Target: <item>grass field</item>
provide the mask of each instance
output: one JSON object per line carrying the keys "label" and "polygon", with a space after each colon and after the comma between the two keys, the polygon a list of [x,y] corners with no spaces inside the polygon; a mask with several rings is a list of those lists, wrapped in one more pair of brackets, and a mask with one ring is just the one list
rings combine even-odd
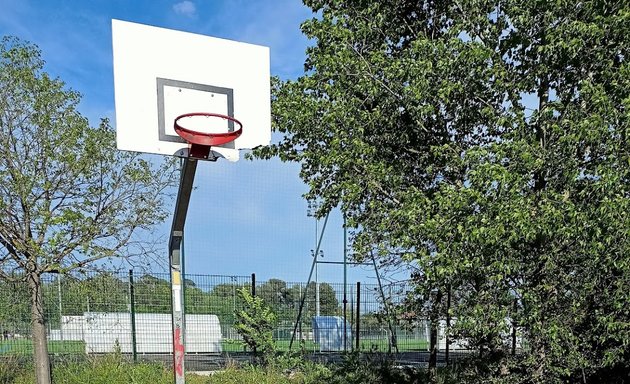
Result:
{"label": "grass field", "polygon": [[[410,339],[399,339],[398,342],[398,348],[399,352],[424,351],[428,350],[428,341],[424,340]],[[382,338],[374,339],[365,338],[360,340],[360,349],[364,351],[372,350],[383,351],[387,351],[389,346],[388,344],[388,340]]]}
{"label": "grass field", "polygon": [[[0,341],[0,355],[4,354],[17,355],[32,355],[33,351],[33,345],[31,339],[14,339],[8,340]],[[54,354],[85,354],[85,343],[81,341],[49,341],[48,344],[49,353]]]}
{"label": "grass field", "polygon": [[[0,341],[0,355],[32,355],[33,349],[32,341],[29,339],[14,339],[12,340]],[[48,346],[50,354],[71,354],[76,355],[85,353],[85,343],[81,341],[49,341]],[[388,341],[382,338],[374,339],[365,338],[360,340],[360,349],[364,351],[374,350],[379,351],[388,351]],[[398,341],[398,348],[400,352],[427,350],[428,342],[424,340],[416,340],[404,339]],[[222,352],[233,353],[246,351],[243,343],[239,340],[224,339],[222,342]],[[308,352],[314,352],[319,350],[318,344],[310,340],[305,341],[302,347],[297,339],[293,345],[292,349],[296,351],[302,348]],[[278,351],[288,351],[290,342],[288,339],[276,340],[276,346]],[[347,349],[350,350],[355,346],[352,340],[348,340]]]}

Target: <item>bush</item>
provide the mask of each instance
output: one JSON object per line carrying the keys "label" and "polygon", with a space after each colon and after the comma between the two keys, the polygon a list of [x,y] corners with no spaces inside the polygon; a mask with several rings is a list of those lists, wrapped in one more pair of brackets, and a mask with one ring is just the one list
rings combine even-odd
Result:
{"label": "bush", "polygon": [[[125,361],[120,354],[111,354],[103,356],[87,358],[86,360],[55,364],[53,368],[53,383],[58,384],[137,384],[172,384],[173,373],[159,364],[153,363],[145,363],[133,364]],[[31,384],[35,382],[34,372],[23,370],[11,380],[1,383],[24,384]]]}
{"label": "bush", "polygon": [[[53,368],[53,383],[58,384],[173,384],[173,372],[162,364],[156,363],[130,363],[119,353],[115,353],[97,357],[88,357],[79,361],[68,361],[55,364]],[[313,372],[317,372],[312,363],[304,362],[300,363],[300,367],[308,367],[303,370],[284,370],[280,367],[292,365],[280,359],[279,362],[270,367],[259,367],[251,366],[239,369],[232,367],[208,377],[186,374],[186,384],[310,384],[321,383]],[[5,358],[0,365],[0,384],[31,384],[36,382],[32,366],[25,358]]]}
{"label": "bush", "polygon": [[277,318],[272,309],[265,304],[262,298],[252,296],[250,292],[245,287],[238,291],[240,297],[244,302],[244,309],[236,312],[236,322],[234,326],[237,332],[242,336],[244,341],[250,349],[255,352],[256,356],[261,358],[263,364],[267,364],[274,354],[275,346],[273,339],[273,331]]}
{"label": "bush", "polygon": [[16,380],[17,377],[26,373],[32,365],[32,360],[26,357],[22,356],[7,355],[0,357],[0,383],[10,383]]}
{"label": "bush", "polygon": [[[187,384],[351,384],[420,384],[429,383],[428,372],[423,369],[404,368],[395,366],[393,362],[380,354],[347,354],[341,364],[330,367],[326,365],[309,361],[298,353],[283,353],[271,357],[266,366],[249,366],[242,368],[231,366],[211,376],[203,377],[192,374],[185,375]],[[68,361],[56,364],[53,368],[53,380],[55,384],[172,384],[174,374],[171,370],[159,363],[140,363],[134,364],[125,360],[123,356],[117,353],[98,357],[87,357],[79,361]],[[0,384],[31,384],[35,382],[35,377],[29,360],[14,357],[4,359],[0,367]],[[449,369],[438,371],[437,384],[458,384],[457,370]]]}
{"label": "bush", "polygon": [[[345,355],[342,363],[331,368],[327,373],[323,371],[316,381],[312,381],[312,383],[342,384],[379,384],[383,383],[400,384],[420,384],[431,383],[428,370],[421,368],[399,366],[387,355],[375,353],[350,353]],[[449,367],[450,368],[439,369],[434,384],[459,384],[458,372],[457,368]]]}
{"label": "bush", "polygon": [[250,367],[239,369],[233,368],[229,368],[224,371],[216,373],[209,378],[208,384],[293,384],[304,383],[300,380],[301,376],[297,375],[285,375],[281,372],[276,371],[272,369],[250,366]]}

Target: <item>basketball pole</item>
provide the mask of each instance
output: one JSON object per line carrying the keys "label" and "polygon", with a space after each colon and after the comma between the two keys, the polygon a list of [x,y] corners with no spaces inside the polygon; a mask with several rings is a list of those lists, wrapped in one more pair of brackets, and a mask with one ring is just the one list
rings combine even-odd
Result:
{"label": "basketball pole", "polygon": [[180,181],[171,230],[169,242],[169,253],[170,273],[172,296],[172,319],[173,341],[173,358],[174,380],[175,384],[185,384],[185,329],[184,320],[185,316],[184,301],[184,288],[182,244],[183,240],[185,223],[197,165],[197,159],[188,157],[182,160],[180,175]]}

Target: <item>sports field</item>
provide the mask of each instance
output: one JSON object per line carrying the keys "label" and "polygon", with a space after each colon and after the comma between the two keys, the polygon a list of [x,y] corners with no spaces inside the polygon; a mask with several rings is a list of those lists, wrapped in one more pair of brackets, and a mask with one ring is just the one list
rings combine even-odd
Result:
{"label": "sports field", "polygon": [[[31,339],[13,339],[11,340],[0,341],[0,355],[32,355],[33,351],[33,345]],[[66,354],[79,355],[85,353],[85,343],[81,341],[49,341],[48,346],[50,354]],[[383,351],[388,351],[388,342],[384,339],[362,339],[360,342],[360,349],[366,351],[370,350]],[[428,342],[423,340],[404,340],[404,343],[399,343],[398,350],[401,352],[426,350],[428,346]],[[246,351],[243,343],[239,340],[224,339],[222,342],[222,351],[229,353],[242,352]],[[294,341],[292,348],[294,350],[300,350],[302,347],[306,352],[319,351],[318,345],[309,339],[302,346],[298,341]],[[276,346],[279,351],[289,351],[290,340],[276,340]],[[348,340],[347,349],[351,350],[354,345],[351,340]]]}
{"label": "sports field", "polygon": [[[9,355],[32,355],[33,351],[33,342],[29,339],[13,339],[9,340],[0,341],[0,354]],[[81,354],[85,353],[85,343],[82,341],[49,341],[48,344],[49,354]]]}

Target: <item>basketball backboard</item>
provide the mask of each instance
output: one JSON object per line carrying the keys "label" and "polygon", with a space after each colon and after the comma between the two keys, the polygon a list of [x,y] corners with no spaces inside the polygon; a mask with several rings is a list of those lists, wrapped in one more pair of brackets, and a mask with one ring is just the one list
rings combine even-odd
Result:
{"label": "basketball backboard", "polygon": [[[233,117],[243,124],[243,134],[234,141],[212,149],[215,154],[233,161],[238,160],[240,150],[269,144],[271,136],[269,48],[261,46],[112,19],[112,31],[117,141],[118,149],[177,156],[187,156],[188,144],[175,133],[173,125],[176,118],[181,115],[194,112],[216,113]],[[233,122],[225,119],[222,129],[228,132],[234,130]]]}

